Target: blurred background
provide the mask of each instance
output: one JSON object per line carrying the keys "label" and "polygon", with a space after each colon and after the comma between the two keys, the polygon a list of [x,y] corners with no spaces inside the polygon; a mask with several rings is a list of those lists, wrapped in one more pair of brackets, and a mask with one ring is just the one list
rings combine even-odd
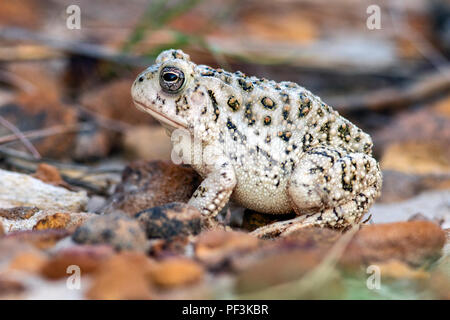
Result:
{"label": "blurred background", "polygon": [[[0,0],[0,170],[0,202],[0,298],[76,299],[227,298],[450,299],[450,147],[450,1],[439,0],[332,0],[81,0]],[[310,90],[372,136],[375,156],[380,162],[384,179],[382,195],[370,210],[364,225],[352,240],[334,230],[314,229],[268,241],[260,240],[244,232],[201,231],[199,211],[160,206],[174,201],[187,202],[201,180],[194,170],[170,163],[171,144],[163,128],[150,116],[135,109],[129,92],[136,75],[152,63],[157,55],[166,48],[182,48],[197,63],[280,81],[294,81]],[[240,209],[224,210],[224,218],[234,230],[247,231],[281,218]],[[66,289],[67,265],[79,265],[93,285],[81,291]],[[370,273],[365,267],[375,262],[383,274],[382,291],[372,290],[366,282]],[[172,222],[197,228],[186,236],[173,237]],[[127,218],[143,212],[143,220]],[[417,220],[387,225],[382,222]],[[432,260],[442,258],[431,269]]]}
{"label": "blurred background", "polygon": [[[214,0],[210,1],[192,0],[150,1],[88,0],[0,1],[0,158],[2,167],[17,171],[34,172],[39,162],[44,161],[57,167],[67,182],[86,188],[94,195],[107,196],[120,178],[120,173],[125,164],[133,160],[170,159],[170,140],[155,120],[135,109],[130,99],[130,86],[136,75],[152,62],[162,49],[180,48],[189,53],[195,62],[276,80],[288,80],[296,82],[307,88],[373,136],[375,157],[381,161],[385,181],[381,203],[394,203],[413,198],[425,191],[436,191],[413,205],[417,212],[448,223],[449,207],[447,190],[450,186],[450,76],[448,59],[450,55],[450,5],[448,1],[411,0],[407,1],[311,0]],[[377,206],[375,219],[404,219],[403,213],[392,214],[393,207]],[[80,9],[79,29],[69,26],[77,23],[71,4]]]}

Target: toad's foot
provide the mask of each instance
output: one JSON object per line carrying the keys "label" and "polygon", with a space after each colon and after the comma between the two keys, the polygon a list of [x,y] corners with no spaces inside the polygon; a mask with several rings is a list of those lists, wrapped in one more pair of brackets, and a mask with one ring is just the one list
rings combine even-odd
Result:
{"label": "toad's foot", "polygon": [[[323,223],[327,221],[337,221],[338,212],[358,212],[358,207],[364,204],[352,200],[335,208],[331,208],[315,213],[302,215],[295,218],[270,224],[259,228],[253,231],[251,234],[261,238],[272,238],[280,236],[281,237],[286,236],[298,230],[308,227],[317,227],[332,226],[328,223]],[[343,223],[332,225],[336,229],[347,229],[360,222],[361,219],[357,219],[359,220],[347,221]],[[367,201],[363,203],[367,205]],[[360,218],[363,218],[361,214]]]}
{"label": "toad's foot", "polygon": [[234,170],[229,161],[226,157],[220,156],[213,159],[212,165],[208,166],[208,174],[194,193],[188,203],[188,204],[193,206],[200,210],[207,224],[212,226],[216,224],[211,221],[228,202],[231,195],[236,184],[236,179]]}

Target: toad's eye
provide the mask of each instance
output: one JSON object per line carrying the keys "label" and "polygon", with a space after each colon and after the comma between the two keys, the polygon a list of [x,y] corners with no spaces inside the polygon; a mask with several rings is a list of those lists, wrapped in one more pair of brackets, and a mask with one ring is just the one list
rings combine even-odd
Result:
{"label": "toad's eye", "polygon": [[176,93],[180,91],[183,87],[185,80],[184,73],[179,69],[175,67],[165,67],[161,70],[160,77],[160,85],[163,90],[168,93]]}

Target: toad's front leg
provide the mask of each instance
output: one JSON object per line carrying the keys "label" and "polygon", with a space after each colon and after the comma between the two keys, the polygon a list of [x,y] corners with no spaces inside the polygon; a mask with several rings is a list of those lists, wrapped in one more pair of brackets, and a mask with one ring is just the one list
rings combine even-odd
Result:
{"label": "toad's front leg", "polygon": [[214,225],[214,218],[227,203],[231,195],[236,184],[236,179],[234,170],[228,158],[224,156],[218,156],[213,159],[212,164],[206,166],[206,177],[194,193],[188,203],[199,209],[205,218],[208,226]]}

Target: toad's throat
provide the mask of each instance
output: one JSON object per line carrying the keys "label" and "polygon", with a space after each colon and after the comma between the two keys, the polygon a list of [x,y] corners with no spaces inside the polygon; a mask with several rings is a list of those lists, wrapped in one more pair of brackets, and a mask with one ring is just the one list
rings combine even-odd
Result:
{"label": "toad's throat", "polygon": [[141,102],[134,100],[133,101],[136,107],[142,111],[147,112],[164,125],[170,127],[170,129],[186,129],[187,127],[186,125],[174,120],[163,114],[148,106]]}

